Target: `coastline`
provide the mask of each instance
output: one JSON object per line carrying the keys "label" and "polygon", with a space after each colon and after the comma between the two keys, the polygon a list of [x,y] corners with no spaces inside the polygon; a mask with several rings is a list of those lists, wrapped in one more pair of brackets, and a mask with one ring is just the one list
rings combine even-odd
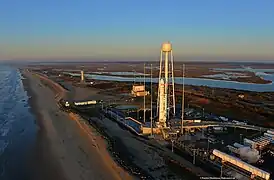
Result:
{"label": "coastline", "polygon": [[[107,132],[106,133],[112,137],[113,142],[105,142],[109,139],[104,139],[106,136],[98,132],[97,128],[91,127],[87,121],[77,114],[61,112],[55,100],[61,98],[65,95],[70,95],[76,99],[75,95],[79,95],[85,94],[86,90],[77,90],[71,93],[64,93],[65,90],[57,83],[45,77],[38,77],[39,75],[26,72],[27,78],[31,84],[29,86],[35,95],[35,100],[33,105],[40,116],[39,122],[44,130],[44,136],[48,139],[49,145],[52,151],[52,158],[57,160],[56,164],[61,166],[60,171],[69,179],[107,179],[136,179],[136,175],[140,178],[159,179],[164,179],[168,177],[178,179],[178,175],[174,174],[174,168],[184,173],[180,173],[179,177],[181,176],[185,179],[191,179],[192,173],[188,170],[180,170],[179,165],[176,165],[170,161],[167,154],[160,151],[155,152],[150,144],[145,144],[140,140],[127,131],[123,131],[116,123],[106,119],[96,120],[99,124],[104,121],[104,128]],[[76,126],[73,130],[80,131],[81,137],[77,139],[75,134],[65,132],[72,122]],[[97,171],[87,175],[82,178],[82,171]],[[99,173],[99,177],[93,174],[101,170],[100,166],[105,168]],[[86,145],[91,146],[91,148],[87,148],[78,144],[82,142]],[[63,152],[74,148],[78,150],[69,153]],[[166,163],[171,163],[178,168],[174,167],[170,169]],[[97,164],[88,167],[89,162],[93,161]],[[125,157],[116,159],[117,153]],[[66,144],[70,147],[63,149]],[[84,160],[80,159],[83,154]],[[89,92],[94,96],[94,92]],[[66,114],[66,117],[60,117]],[[92,119],[96,118],[91,115]],[[76,140],[77,144],[73,144]],[[48,110],[50,114],[46,112]],[[94,156],[90,159],[88,158]]]}
{"label": "coastline", "polygon": [[[36,179],[41,179],[39,176],[43,177],[43,179],[71,179],[75,180],[86,179],[134,179],[131,175],[115,163],[111,156],[107,151],[105,146],[107,146],[105,140],[100,135],[84,125],[80,120],[76,120],[60,110],[57,105],[57,100],[66,94],[64,89],[45,77],[37,77],[32,75],[31,73],[20,70],[23,77],[24,87],[28,94],[31,98],[29,99],[31,110],[36,117],[38,126],[37,141],[33,154],[33,161],[31,161],[30,166],[39,165],[34,168]],[[43,162],[40,162],[41,157]],[[97,148],[101,149],[99,152]]]}
{"label": "coastline", "polygon": [[42,116],[37,107],[37,99],[36,94],[35,94],[30,86],[30,80],[27,78],[25,76],[22,72],[22,70],[19,71],[24,79],[22,79],[22,83],[25,91],[26,91],[29,98],[28,99],[28,103],[30,107],[30,113],[34,115],[35,119],[35,123],[37,126],[36,141],[34,146],[32,150],[32,152],[30,152],[30,158],[31,158],[28,164],[29,167],[32,173],[31,175],[31,179],[48,180],[48,179],[55,180],[66,180],[59,163],[56,161],[52,151],[50,147],[50,143],[48,138],[47,138],[43,123],[41,122]]}

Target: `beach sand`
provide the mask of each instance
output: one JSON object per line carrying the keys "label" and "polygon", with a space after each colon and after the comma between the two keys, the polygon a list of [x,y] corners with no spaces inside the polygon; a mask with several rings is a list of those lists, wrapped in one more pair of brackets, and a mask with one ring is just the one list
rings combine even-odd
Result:
{"label": "beach sand", "polygon": [[[42,81],[39,77],[25,70],[21,73],[26,78],[24,85],[28,93],[32,97],[30,101],[32,110],[36,116],[37,122],[39,128],[36,147],[33,154],[33,159],[29,162],[34,168],[35,179],[59,179],[83,180],[92,179],[108,180],[123,179],[136,179],[114,162],[107,150],[107,144],[101,135],[96,132],[92,127],[88,126],[79,117],[60,111],[57,105],[56,100],[67,94],[66,92],[57,88],[53,89],[51,88]],[[52,83],[54,82],[47,81],[47,83]]]}

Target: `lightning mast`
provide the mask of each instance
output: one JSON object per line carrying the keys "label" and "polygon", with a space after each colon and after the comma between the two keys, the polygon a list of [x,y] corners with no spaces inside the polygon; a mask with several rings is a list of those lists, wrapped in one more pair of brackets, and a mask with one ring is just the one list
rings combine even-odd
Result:
{"label": "lightning mast", "polygon": [[[145,120],[146,116],[146,105],[145,107],[146,103],[146,95],[144,95],[144,99],[143,106],[144,110],[143,108],[144,113],[143,118],[144,124],[146,122],[146,118]],[[146,91],[145,86],[146,88],[146,83],[145,78],[146,74],[145,73],[146,73],[145,69],[146,67],[144,62],[144,76],[143,75],[144,81],[144,91]]]}
{"label": "lightning mast", "polygon": [[184,133],[183,128],[184,114],[184,105],[185,101],[184,103],[185,93],[184,94],[185,90],[185,84],[184,80],[185,76],[185,64],[183,64],[183,75],[182,79],[183,83],[182,84],[182,109],[181,124],[181,134],[183,134]]}
{"label": "lightning mast", "polygon": [[158,94],[157,105],[157,114],[159,114],[159,123],[163,125],[160,126],[166,126],[166,122],[169,118],[169,115],[175,116],[175,104],[174,73],[174,67],[173,56],[172,47],[171,43],[167,42],[162,44],[162,46],[160,54],[160,59],[159,80]]}
{"label": "lightning mast", "polygon": [[150,81],[151,91],[150,96],[151,94],[151,103],[150,105],[151,107],[150,106],[151,112],[150,116],[152,117],[150,117],[151,123],[150,122],[151,128],[151,138],[153,135],[153,106],[152,102],[153,98],[153,91],[152,93],[153,89],[153,85],[152,80],[153,74],[152,63],[150,69],[151,67],[151,76]]}

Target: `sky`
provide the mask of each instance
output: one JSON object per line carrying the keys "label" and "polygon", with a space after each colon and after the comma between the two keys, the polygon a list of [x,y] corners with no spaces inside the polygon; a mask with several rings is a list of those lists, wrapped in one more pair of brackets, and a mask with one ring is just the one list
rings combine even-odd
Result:
{"label": "sky", "polygon": [[57,60],[61,59],[70,60],[88,59],[93,60],[157,60],[160,54],[161,43],[168,41],[172,43],[175,60],[186,60],[190,59],[197,60],[274,60],[274,0],[170,0],[166,1],[160,0],[0,0],[0,60]]}

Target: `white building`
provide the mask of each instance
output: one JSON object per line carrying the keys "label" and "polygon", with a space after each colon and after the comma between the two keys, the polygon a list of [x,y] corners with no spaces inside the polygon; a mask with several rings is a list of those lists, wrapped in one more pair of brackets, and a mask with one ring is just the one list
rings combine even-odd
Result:
{"label": "white building", "polygon": [[131,93],[134,97],[141,97],[149,95],[149,91],[145,91],[145,86],[143,85],[133,85]]}

